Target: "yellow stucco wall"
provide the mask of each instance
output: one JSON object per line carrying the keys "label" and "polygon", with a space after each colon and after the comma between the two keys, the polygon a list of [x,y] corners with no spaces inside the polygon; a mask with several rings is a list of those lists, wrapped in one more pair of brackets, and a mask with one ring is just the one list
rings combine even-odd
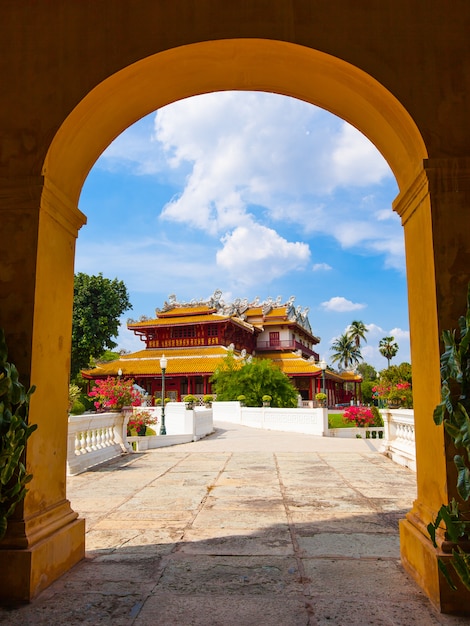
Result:
{"label": "yellow stucco wall", "polygon": [[[65,499],[66,407],[70,343],[74,239],[84,219],[77,208],[81,185],[94,162],[114,137],[136,120],[160,106],[191,95],[222,89],[257,89],[291,95],[326,108],[359,128],[382,152],[395,173],[401,193],[395,204],[405,227],[418,460],[418,500],[402,525],[403,561],[437,605],[452,610],[435,570],[423,564],[437,560],[423,529],[441,503],[456,492],[449,473],[442,430],[433,426],[431,413],[439,397],[439,332],[455,324],[465,305],[465,286],[470,277],[468,242],[468,175],[470,83],[468,40],[470,5],[466,0],[413,2],[406,0],[365,0],[357,4],[346,0],[226,0],[139,0],[93,0],[42,2],[27,0],[2,6],[0,72],[4,86],[0,95],[0,212],[2,220],[0,283],[0,325],[5,328],[13,362],[38,386],[31,408],[31,420],[40,426],[28,446],[27,463],[36,478],[6,541],[8,551],[0,551],[0,568],[9,579],[7,553],[15,552],[21,571],[10,585],[9,594],[29,599],[83,554],[83,528]],[[30,580],[26,592],[21,580]]]}

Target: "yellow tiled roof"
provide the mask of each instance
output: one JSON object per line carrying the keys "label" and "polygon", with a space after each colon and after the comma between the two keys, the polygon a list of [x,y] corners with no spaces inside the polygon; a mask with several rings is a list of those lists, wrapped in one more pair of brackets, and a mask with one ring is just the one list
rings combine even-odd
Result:
{"label": "yellow tiled roof", "polygon": [[222,346],[203,348],[169,349],[161,350],[145,349],[129,355],[124,355],[119,359],[111,362],[99,364],[96,368],[82,371],[85,376],[100,377],[117,376],[120,368],[123,376],[161,375],[160,358],[164,352],[168,362],[166,372],[168,376],[179,374],[212,374],[227,355],[229,349]]}
{"label": "yellow tiled roof", "polygon": [[235,324],[253,332],[253,325],[235,316],[227,316],[215,314],[208,314],[206,315],[196,315],[176,316],[172,318],[159,318],[137,322],[128,323],[127,326],[130,330],[146,327],[161,327],[175,326],[187,324],[195,324],[203,322],[212,323],[230,320]]}
{"label": "yellow tiled roof", "polygon": [[286,375],[305,374],[316,375],[321,374],[321,369],[312,362],[304,359],[293,352],[262,352],[262,358],[266,358],[270,360],[280,368]]}
{"label": "yellow tiled roof", "polygon": [[[222,362],[229,352],[228,348],[221,346],[213,346],[211,347],[156,349],[144,349],[134,353],[121,356],[120,359],[111,362],[103,363],[92,369],[81,371],[87,377],[99,378],[110,376],[118,376],[119,368],[124,376],[161,376],[160,359],[164,353],[168,361],[166,372],[167,376],[176,375],[212,374]],[[287,375],[300,375],[321,376],[322,370],[312,361],[308,361],[293,352],[279,352],[263,352],[260,358],[267,358],[275,364]],[[328,379],[339,381],[345,380],[360,381],[361,377],[349,371],[339,375],[327,370],[325,374]]]}
{"label": "yellow tiled roof", "polygon": [[195,316],[190,314],[183,316],[176,316],[172,318],[157,318],[150,320],[144,320],[144,321],[128,323],[128,328],[136,328],[144,326],[166,326],[183,324],[188,323],[195,323],[217,321],[222,321],[230,318],[229,317],[215,314],[199,315]]}
{"label": "yellow tiled roof", "polygon": [[266,314],[266,318],[271,317],[287,317],[287,306],[281,306],[279,307],[274,307]]}
{"label": "yellow tiled roof", "polygon": [[343,380],[358,381],[362,381],[362,377],[358,374],[354,372],[350,371],[346,371],[341,373],[341,377]]}

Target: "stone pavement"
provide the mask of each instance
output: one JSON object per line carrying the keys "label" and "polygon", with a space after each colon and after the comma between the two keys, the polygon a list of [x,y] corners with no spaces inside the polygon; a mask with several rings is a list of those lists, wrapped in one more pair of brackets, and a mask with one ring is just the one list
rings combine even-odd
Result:
{"label": "stone pavement", "polygon": [[69,480],[68,495],[74,509],[87,518],[87,558],[27,606],[0,610],[0,622],[10,625],[45,625],[228,626],[386,625],[417,626],[470,624],[470,618],[439,615],[425,596],[400,566],[397,522],[410,507],[415,495],[415,475],[376,452],[374,440],[345,440],[259,430],[219,423],[214,434],[199,442],[126,456]]}

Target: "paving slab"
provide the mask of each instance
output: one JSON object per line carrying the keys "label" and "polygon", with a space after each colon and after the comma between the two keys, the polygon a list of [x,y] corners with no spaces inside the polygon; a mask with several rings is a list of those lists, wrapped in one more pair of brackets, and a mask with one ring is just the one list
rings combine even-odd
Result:
{"label": "paving slab", "polygon": [[13,626],[36,625],[183,626],[298,626],[383,624],[389,626],[469,624],[469,619],[437,614],[422,591],[402,569],[399,559],[398,520],[403,518],[416,496],[416,477],[410,470],[394,464],[378,452],[379,442],[337,439],[260,430],[219,423],[214,434],[198,442],[127,455],[68,480],[68,496],[74,509],[86,520],[87,557],[27,606],[0,609],[0,622]]}

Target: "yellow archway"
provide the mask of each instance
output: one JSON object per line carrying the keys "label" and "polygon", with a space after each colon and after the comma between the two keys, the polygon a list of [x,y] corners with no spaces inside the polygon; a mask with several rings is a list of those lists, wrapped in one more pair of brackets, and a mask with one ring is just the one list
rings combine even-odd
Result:
{"label": "yellow archway", "polygon": [[50,146],[43,169],[45,177],[60,189],[72,203],[76,203],[85,178],[97,158],[113,139],[134,122],[149,113],[177,100],[203,93],[227,90],[267,91],[295,97],[323,108],[351,123],[372,141],[387,160],[397,180],[400,190],[405,190],[415,178],[427,154],[424,142],[409,114],[393,95],[369,75],[346,62],[310,48],[280,41],[253,39],[211,41],[175,48],[144,59],[118,72],[93,89],[65,120]]}
{"label": "yellow archway", "polygon": [[[280,41],[254,38],[210,41],[173,48],[143,59],[111,75],[91,90],[65,119],[51,143],[44,162],[37,256],[31,378],[39,388],[32,404],[33,421],[43,420],[43,428],[28,446],[28,462],[35,475],[32,492],[25,501],[24,518],[33,520],[32,529],[40,533],[42,523],[60,530],[45,533],[51,546],[65,554],[55,569],[50,562],[51,551],[37,547],[35,563],[20,562],[19,568],[27,568],[31,582],[28,592],[30,598],[83,555],[83,527],[73,521],[73,514],[64,502],[65,453],[53,466],[45,467],[42,458],[45,437],[55,438],[55,449],[63,448],[66,435],[66,420],[59,409],[56,418],[41,419],[40,410],[59,386],[67,381],[73,285],[74,239],[85,218],[76,207],[83,183],[96,159],[115,137],[141,117],[176,100],[198,94],[231,89],[267,91],[292,96],[322,107],[348,121],[369,138],[385,157],[394,173],[400,190],[395,206],[405,224],[413,366],[416,370],[414,379],[418,474],[418,498],[413,511],[402,525],[402,556],[405,564],[437,605],[444,606],[435,555],[424,529],[449,492],[443,434],[439,428],[428,432],[427,422],[439,396],[439,331],[436,274],[444,283],[445,275],[435,264],[447,262],[445,254],[436,262],[435,254],[436,238],[431,217],[430,188],[433,171],[446,166],[432,162],[422,169],[427,157],[426,145],[415,123],[402,104],[374,78],[343,60],[307,47]],[[44,523],[37,513],[39,507],[52,512]],[[425,305],[430,312],[423,327],[421,319]],[[31,531],[31,551],[36,551]],[[12,594],[18,582],[13,581],[10,587]],[[66,409],[66,397],[59,400]],[[452,305],[440,317],[445,318]],[[55,371],[54,381],[48,374]]]}

